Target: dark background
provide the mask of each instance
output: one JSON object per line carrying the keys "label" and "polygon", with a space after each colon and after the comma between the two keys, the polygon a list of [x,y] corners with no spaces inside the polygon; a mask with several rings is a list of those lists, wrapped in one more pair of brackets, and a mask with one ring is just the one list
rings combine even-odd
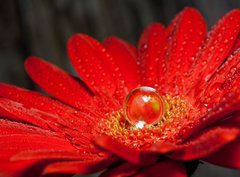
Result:
{"label": "dark background", "polygon": [[[73,72],[66,53],[66,43],[69,37],[76,32],[80,32],[88,34],[99,40],[101,40],[110,35],[116,35],[136,45],[139,37],[145,26],[152,22],[159,21],[166,25],[169,24],[170,20],[181,10],[187,6],[195,7],[200,11],[205,18],[209,28],[222,16],[231,9],[240,7],[240,0],[146,0],[0,0],[0,82],[5,82],[32,89],[36,89],[34,85],[27,76],[23,68],[23,63],[26,57],[30,55],[35,55],[44,58],[69,71]],[[200,167],[194,177],[204,176],[215,177],[231,177],[240,175],[239,171],[233,171],[206,165]]]}

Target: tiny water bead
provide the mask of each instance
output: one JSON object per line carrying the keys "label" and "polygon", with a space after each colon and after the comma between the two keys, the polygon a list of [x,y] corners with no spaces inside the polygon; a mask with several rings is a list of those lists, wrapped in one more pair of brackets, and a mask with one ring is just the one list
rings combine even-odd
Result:
{"label": "tiny water bead", "polygon": [[126,98],[124,103],[123,110],[123,111],[125,118],[129,123],[137,128],[142,128],[148,125],[153,125],[159,123],[163,118],[163,117],[165,110],[165,104],[164,100],[160,94],[154,88],[145,86],[142,86],[131,91]]}

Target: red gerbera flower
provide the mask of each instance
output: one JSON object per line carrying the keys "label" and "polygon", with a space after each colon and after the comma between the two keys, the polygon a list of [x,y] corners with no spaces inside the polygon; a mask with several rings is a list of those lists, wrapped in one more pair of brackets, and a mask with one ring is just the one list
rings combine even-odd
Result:
{"label": "red gerbera flower", "polygon": [[84,34],[77,34],[70,38],[68,45],[68,50],[70,58],[81,79],[73,76],[55,66],[36,57],[30,57],[26,60],[25,67],[30,77],[44,90],[55,98],[49,97],[42,94],[5,84],[0,84],[0,147],[0,175],[5,177],[34,176],[44,175],[49,176],[66,176],[78,173],[83,174],[108,169],[100,176],[153,176],[184,177],[190,174],[189,167],[199,160],[203,160],[215,164],[232,168],[240,168],[240,141],[239,136],[240,116],[239,112],[240,108],[240,51],[236,49],[240,46],[239,36],[240,28],[240,10],[234,10],[226,15],[206,34],[206,25],[199,12],[191,8],[187,8],[177,15],[167,29],[159,23],[155,23],[146,28],[140,39],[138,49],[124,41],[115,37],[109,37],[101,43]]}

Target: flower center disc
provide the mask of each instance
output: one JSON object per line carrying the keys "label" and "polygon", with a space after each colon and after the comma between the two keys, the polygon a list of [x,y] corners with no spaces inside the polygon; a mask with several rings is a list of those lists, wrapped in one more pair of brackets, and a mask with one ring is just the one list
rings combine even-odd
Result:
{"label": "flower center disc", "polygon": [[165,106],[164,101],[160,94],[153,88],[144,86],[145,87],[140,87],[133,90],[129,93],[125,100],[123,110],[125,118],[127,119],[129,123],[137,127],[138,128],[142,128],[146,125],[156,124],[157,123],[161,121],[165,110]]}

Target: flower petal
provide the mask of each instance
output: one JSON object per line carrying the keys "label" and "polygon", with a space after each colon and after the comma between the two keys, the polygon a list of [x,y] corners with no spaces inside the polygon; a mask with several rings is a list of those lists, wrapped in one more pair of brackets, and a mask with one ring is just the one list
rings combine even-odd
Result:
{"label": "flower petal", "polygon": [[[22,162],[23,161],[19,162],[0,162],[0,176],[3,177],[35,177],[40,175],[41,173],[41,169],[43,164],[39,163],[36,162],[38,161],[28,161]],[[34,171],[34,173],[31,172]]]}
{"label": "flower petal", "polygon": [[[48,129],[49,128],[46,122],[43,117],[45,117],[49,117],[48,116],[46,113],[45,115],[43,114],[42,117],[43,115],[42,119],[40,115],[42,114],[40,111],[34,110],[33,109],[30,113],[30,110],[26,108],[20,103],[9,100],[8,99],[0,98],[0,106],[1,110],[5,111],[4,113],[3,111],[3,116],[7,116],[10,120],[11,119],[19,121],[28,122],[43,128],[46,129]],[[2,116],[2,111],[0,113]],[[40,117],[38,117],[36,116],[40,116]],[[51,118],[53,118],[52,116]]]}
{"label": "flower petal", "polygon": [[[138,57],[139,67],[140,77],[142,80],[142,85],[152,86],[157,87],[159,82],[161,83],[162,82],[165,64],[164,58],[165,54],[166,39],[165,36],[165,29],[163,25],[159,23],[153,23],[146,28],[142,34],[138,45]],[[160,81],[158,80],[161,79]]]}
{"label": "flower petal", "polygon": [[118,75],[122,75],[123,79],[124,79],[124,83],[127,87],[128,92],[133,89],[136,88],[139,83],[137,71],[136,58],[136,56],[134,52],[129,47],[130,44],[129,44],[122,40],[116,37],[112,36],[107,38],[103,41],[103,44],[107,51],[112,57],[112,58],[118,67],[118,68],[115,69],[118,71]]}
{"label": "flower petal", "polygon": [[217,123],[216,126],[228,127],[229,129],[229,127],[238,128],[240,129],[240,112],[238,112],[234,114],[229,117],[228,117],[225,119]]}
{"label": "flower petal", "polygon": [[61,138],[44,136],[45,135],[23,134],[13,134],[11,135],[1,135],[0,138],[0,145],[1,149],[0,154],[1,154],[0,159],[0,161],[7,160],[13,155],[14,155],[19,152],[28,150],[39,149],[45,149],[64,150],[68,150],[75,151],[76,149],[66,140]]}
{"label": "flower petal", "polygon": [[214,107],[208,109],[207,112],[200,117],[200,122],[199,126],[194,127],[200,129],[208,126],[227,117],[232,115],[240,109],[240,91],[235,91],[235,93],[230,93],[224,96],[220,102],[215,104]]}
{"label": "flower petal", "polygon": [[80,81],[68,74],[64,71],[57,67],[36,57],[29,57],[25,62],[25,66],[26,70],[31,78],[42,88],[53,96],[66,103],[73,106],[78,107],[85,103],[85,104],[88,103],[91,98],[91,96],[87,89],[83,87],[83,83],[80,83]]}
{"label": "flower petal", "polygon": [[202,104],[207,104],[207,107],[211,108],[212,107],[217,103],[221,102],[221,101],[225,95],[230,94],[235,91],[240,89],[240,59],[239,61],[240,55],[240,50],[238,50],[226,60],[226,62],[218,69],[214,75],[209,81],[203,92],[198,94],[198,97],[196,97],[196,102],[198,102]]}
{"label": "flower petal", "polygon": [[117,99],[120,104],[123,104],[123,102],[128,93],[133,89],[136,88],[139,83],[138,72],[137,74],[136,53],[136,49],[132,46],[124,41],[116,37],[110,36],[112,37],[109,37],[103,41],[103,45],[106,49],[106,50],[112,57],[113,62],[116,63],[117,68],[116,66],[114,73],[118,78],[119,81],[118,86],[115,93],[114,93],[113,97]]}
{"label": "flower petal", "polygon": [[[15,177],[16,175],[17,177],[24,176],[32,176],[28,174],[27,173],[34,171],[36,176],[38,176],[37,174],[41,173],[42,168],[46,165],[47,162],[43,164],[41,159],[34,160],[16,161],[9,161],[9,159],[11,156],[24,149],[24,148],[27,149],[24,140],[23,140],[21,144],[15,143],[17,144],[13,144],[10,148],[8,145],[5,150],[5,146],[1,145],[1,149],[0,156],[1,156],[0,161],[0,174],[4,174],[3,176]],[[33,143],[32,147],[28,147],[28,149],[33,148],[34,145],[36,150],[37,149],[42,147],[46,148],[46,146],[41,145],[44,143],[39,143],[38,140],[36,145],[33,141]],[[49,148],[53,148],[53,147],[55,144],[54,143],[49,145]],[[20,146],[20,148],[14,147],[16,146]],[[50,139],[44,139],[47,141]],[[63,142],[59,142],[57,143],[61,143]],[[36,171],[37,169],[38,171],[38,172]],[[18,138],[20,137],[15,137]],[[50,143],[52,142],[51,140]]]}
{"label": "flower petal", "polygon": [[173,143],[165,143],[159,142],[154,144],[153,144],[150,149],[150,151],[154,153],[155,152],[161,154],[165,154],[173,151],[179,148],[179,146]]}
{"label": "flower petal", "polygon": [[117,81],[115,77],[113,77],[114,69],[117,67],[113,67],[112,59],[109,59],[110,55],[106,53],[106,49],[99,43],[90,37],[84,34],[76,34],[69,39],[68,44],[68,52],[71,60],[75,68],[81,77],[88,86],[94,93],[98,93],[105,92],[111,95],[113,94],[115,90],[117,85]]}
{"label": "flower petal", "polygon": [[237,40],[235,42],[234,47],[233,47],[231,52],[229,53],[234,53],[234,51],[238,50],[240,47],[240,36],[238,36]]}
{"label": "flower petal", "polygon": [[81,174],[86,174],[91,173],[102,170],[103,169],[113,164],[117,160],[114,158],[106,158],[108,159],[95,160],[87,161],[83,161],[65,162],[58,162],[48,165],[44,170],[43,174],[52,174],[57,173],[74,174],[78,173]]}
{"label": "flower petal", "polygon": [[59,133],[46,130],[33,126],[21,123],[19,123],[7,120],[0,119],[0,135],[4,135],[19,134],[33,134],[44,135],[50,137],[62,137],[64,136]]}
{"label": "flower petal", "polygon": [[175,91],[179,90],[181,94],[181,91],[188,81],[187,79],[183,80],[184,77],[186,77],[188,71],[195,58],[194,58],[199,49],[203,43],[206,35],[206,25],[204,20],[200,13],[196,10],[192,8],[185,8],[182,12],[178,14],[167,29],[168,40],[166,60],[167,62],[167,71],[166,76],[167,84],[170,90],[176,86],[179,88],[175,88]]}
{"label": "flower petal", "polygon": [[[134,164],[143,164],[145,165],[153,163],[158,159],[158,157],[148,153],[144,154],[144,153],[138,150],[130,148],[124,145],[108,136],[104,135],[101,136],[95,139],[95,143],[98,147],[102,149],[110,152],[130,162]],[[130,154],[132,155],[129,155]]]}
{"label": "flower petal", "polygon": [[50,160],[57,160],[55,159],[62,160],[90,160],[98,158],[98,155],[96,154],[90,154],[82,152],[62,150],[52,149],[42,149],[38,148],[40,149],[32,150],[22,151],[11,157],[11,161],[17,161],[22,160],[20,161],[31,160],[41,160],[45,159]]}
{"label": "flower petal", "polygon": [[[11,133],[22,133],[18,134],[6,135],[0,136],[0,145],[1,149],[0,154],[0,175],[6,177],[10,177],[31,176],[33,170],[35,172],[33,176],[38,176],[41,172],[43,167],[45,166],[50,162],[45,160],[50,159],[54,160],[62,158],[70,158],[66,152],[71,153],[77,152],[76,150],[67,140],[55,137],[54,137],[46,131],[44,135],[36,134],[30,134],[30,128],[28,128],[29,133],[25,134],[22,132],[17,131]],[[45,157],[42,153],[35,155],[34,159],[32,154],[33,150],[40,152],[39,148],[46,152]],[[83,159],[81,155],[81,157],[78,156],[79,159]],[[74,159],[77,159],[76,153]],[[19,162],[18,160],[25,160]],[[37,134],[38,132],[33,131]],[[38,158],[35,157],[38,155]],[[18,154],[17,156],[14,154]]]}
{"label": "flower petal", "polygon": [[143,168],[142,172],[141,170],[137,175],[134,175],[134,177],[144,177],[148,176],[155,177],[187,177],[187,173],[185,168],[183,164],[179,162],[170,160],[165,161],[159,162],[151,166]]}
{"label": "flower petal", "polygon": [[222,128],[218,127],[206,131],[196,137],[192,140],[188,141],[188,142],[177,149],[172,153],[168,156],[174,159],[181,160],[193,160],[205,157],[210,154],[216,151],[227,144],[235,140],[239,135],[239,131],[238,129],[234,129]]}
{"label": "flower petal", "polygon": [[[31,177],[42,176],[42,172],[45,166],[52,162],[46,161],[39,161],[29,160],[27,161],[21,161],[7,162],[1,163],[0,161],[0,176],[3,177]],[[61,174],[57,174],[57,177],[70,177],[73,175]],[[52,177],[54,177],[53,175]]]}
{"label": "flower petal", "polygon": [[[60,124],[56,124],[56,121],[58,121],[58,115],[55,115],[50,113],[44,112],[40,110],[33,108],[26,107],[24,104],[10,100],[4,98],[0,98],[0,108],[5,111],[3,114],[3,116],[7,116],[8,119],[16,120],[18,121],[27,122],[38,126],[44,129],[51,130],[55,130],[55,131],[60,129]],[[1,115],[1,111],[0,113]]]}
{"label": "flower petal", "polygon": [[111,168],[108,170],[104,172],[99,176],[102,177],[117,177],[130,176],[134,176],[134,173],[135,175],[138,170],[139,172],[140,166],[135,165],[130,163],[124,163],[120,165],[118,165],[115,167]]}
{"label": "flower petal", "polygon": [[[77,110],[58,101],[45,96],[37,92],[31,91],[17,87],[1,83],[0,84],[0,96],[19,103],[20,104],[24,105],[25,109],[26,108],[37,110],[41,110],[40,111],[50,115],[54,115],[56,119],[54,119],[54,122],[59,124],[60,125],[64,125],[65,127],[76,128],[82,130],[84,130],[89,127],[90,129],[88,122],[89,124],[90,119],[85,116]],[[28,121],[31,121],[28,123],[32,123],[31,120],[35,121],[36,117],[32,119]],[[2,115],[2,116],[7,117],[9,116],[6,115]],[[3,112],[3,110],[1,111],[0,109],[0,112]],[[6,110],[5,109],[5,114],[6,114]],[[80,112],[84,112],[83,110]],[[26,122],[26,117],[25,120]]]}
{"label": "flower petal", "polygon": [[211,163],[221,166],[225,167],[232,168],[240,169],[240,139],[238,136],[238,139],[233,142],[228,144],[219,150],[210,155],[203,159],[204,160]]}
{"label": "flower petal", "polygon": [[[195,90],[196,96],[199,92],[199,89],[203,89],[203,85],[210,79],[217,69],[227,57],[230,53],[237,39],[240,29],[240,10],[236,9],[237,10],[233,10],[223,17],[212,29],[208,34],[208,38],[205,43],[203,49],[199,53],[195,62],[192,66],[190,72],[189,71],[190,79],[189,77],[190,82],[194,82],[195,84],[192,88],[200,88]],[[201,78],[199,80],[195,78]]]}

